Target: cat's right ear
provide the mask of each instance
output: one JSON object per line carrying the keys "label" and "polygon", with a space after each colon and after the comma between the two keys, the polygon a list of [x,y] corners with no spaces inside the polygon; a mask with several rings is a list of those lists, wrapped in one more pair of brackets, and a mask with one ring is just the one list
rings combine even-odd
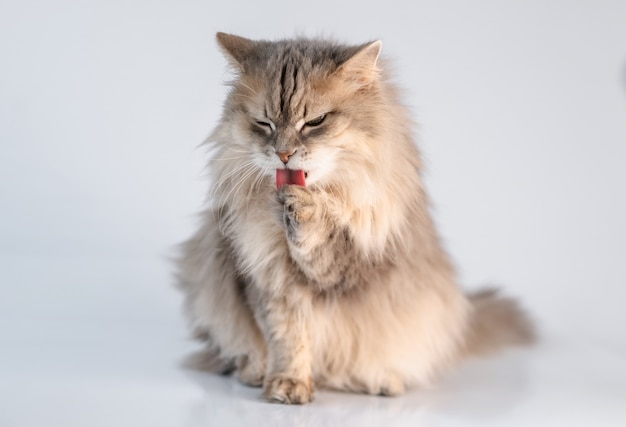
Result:
{"label": "cat's right ear", "polygon": [[382,48],[382,42],[379,40],[364,45],[357,50],[349,59],[340,66],[336,72],[337,75],[341,76],[344,80],[357,88],[368,87],[379,75],[379,70],[377,66],[377,62]]}
{"label": "cat's right ear", "polygon": [[252,53],[255,48],[255,41],[246,38],[220,32],[219,31],[216,35],[217,42],[231,64],[237,68],[243,70],[243,64],[246,58]]}

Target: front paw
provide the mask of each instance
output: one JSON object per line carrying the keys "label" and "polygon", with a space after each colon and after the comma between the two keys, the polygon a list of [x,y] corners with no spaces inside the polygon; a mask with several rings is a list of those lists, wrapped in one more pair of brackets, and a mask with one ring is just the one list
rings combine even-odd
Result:
{"label": "front paw", "polygon": [[294,185],[286,185],[279,190],[278,197],[283,206],[283,221],[290,236],[295,234],[298,228],[305,223],[310,222],[314,216],[316,211],[316,207],[313,194],[310,190],[305,187]]}
{"label": "front paw", "polygon": [[269,379],[265,384],[264,395],[270,402],[289,404],[302,404],[310,402],[313,398],[313,384],[311,379],[305,381],[281,376],[277,376]]}

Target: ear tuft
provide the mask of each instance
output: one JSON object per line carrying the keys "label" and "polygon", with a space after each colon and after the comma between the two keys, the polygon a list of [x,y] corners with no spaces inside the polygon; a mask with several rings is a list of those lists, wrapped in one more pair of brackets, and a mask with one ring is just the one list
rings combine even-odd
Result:
{"label": "ear tuft", "polygon": [[368,86],[378,77],[379,73],[377,63],[382,47],[382,41],[378,40],[370,43],[364,46],[338,68],[338,74],[347,80],[355,83],[360,86]]}
{"label": "ear tuft", "polygon": [[229,61],[241,69],[244,61],[251,53],[255,48],[255,41],[235,35],[218,32],[216,38],[219,45]]}

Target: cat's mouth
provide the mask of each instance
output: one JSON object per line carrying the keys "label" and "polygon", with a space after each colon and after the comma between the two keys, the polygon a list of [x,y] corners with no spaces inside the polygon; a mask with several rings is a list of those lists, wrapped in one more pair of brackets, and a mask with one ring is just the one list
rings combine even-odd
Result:
{"label": "cat's mouth", "polygon": [[306,186],[306,179],[309,173],[301,169],[297,170],[290,169],[284,168],[286,169],[276,169],[276,185],[277,189],[281,188],[285,185],[293,185]]}

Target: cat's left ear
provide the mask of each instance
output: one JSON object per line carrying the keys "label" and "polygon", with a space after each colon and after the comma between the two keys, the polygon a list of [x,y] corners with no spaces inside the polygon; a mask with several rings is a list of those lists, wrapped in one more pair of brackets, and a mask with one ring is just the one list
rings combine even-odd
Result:
{"label": "cat's left ear", "polygon": [[256,45],[254,41],[240,36],[218,32],[216,35],[217,42],[226,56],[233,66],[242,70],[244,61],[248,58],[255,49]]}
{"label": "cat's left ear", "polygon": [[360,48],[357,52],[341,65],[336,74],[360,87],[365,87],[370,85],[379,75],[379,70],[377,66],[377,62],[382,48],[382,41],[378,40],[370,43]]}

